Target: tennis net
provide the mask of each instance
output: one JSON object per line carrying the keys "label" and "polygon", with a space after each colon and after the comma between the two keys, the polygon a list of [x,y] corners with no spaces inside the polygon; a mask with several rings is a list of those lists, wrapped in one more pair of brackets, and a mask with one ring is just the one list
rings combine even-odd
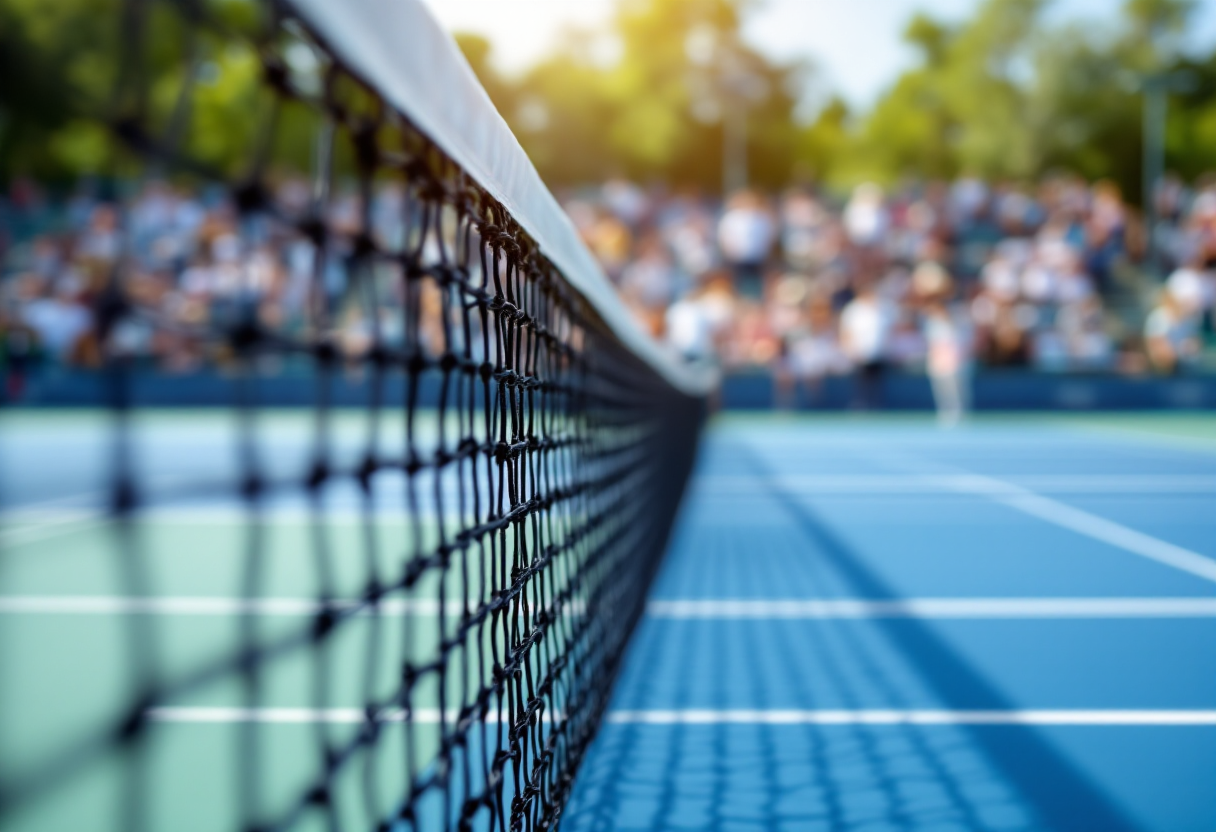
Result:
{"label": "tennis net", "polygon": [[[635,326],[454,47],[416,0],[213,2],[206,0],[132,0],[100,6],[98,44],[116,50],[109,107],[98,119],[115,140],[108,170],[120,188],[203,187],[229,225],[213,233],[204,263],[183,255],[161,264],[140,248],[140,235],[158,219],[115,200],[114,251],[98,253],[93,307],[107,408],[102,523],[41,528],[35,514],[6,523],[0,706],[0,824],[7,829],[354,829],[547,829],[557,824],[582,758],[601,721],[619,663],[660,557],[691,466],[710,379],[677,363]],[[162,444],[144,444],[142,407],[155,385],[140,345],[160,339],[223,371],[230,414],[223,441],[206,446],[208,424],[180,424]],[[283,375],[307,379],[313,392],[304,423],[273,410]],[[57,617],[92,620],[113,638],[94,656],[88,638],[47,636]],[[87,668],[99,660],[122,679],[91,690]],[[32,655],[46,649],[67,667],[60,676],[41,674]],[[195,129],[243,101],[243,120]],[[60,559],[51,579],[28,564],[36,557]],[[196,556],[193,576],[174,572]]]}

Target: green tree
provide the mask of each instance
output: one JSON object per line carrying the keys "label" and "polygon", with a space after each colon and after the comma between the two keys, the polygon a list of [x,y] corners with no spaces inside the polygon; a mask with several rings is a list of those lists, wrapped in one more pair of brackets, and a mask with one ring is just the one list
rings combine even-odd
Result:
{"label": "green tree", "polygon": [[1032,109],[1026,90],[1033,60],[1032,50],[1038,34],[1043,0],[987,0],[971,19],[953,28],[921,14],[913,18],[905,31],[905,40],[918,49],[919,64],[902,75],[861,123],[854,158],[843,162],[844,170],[854,177],[866,175],[889,181],[910,174],[925,177],[949,177],[965,171],[992,177],[1019,177],[1031,174],[1040,163],[1036,128],[1041,119]]}
{"label": "green tree", "polygon": [[1125,0],[1115,26],[1095,26],[1091,22],[1049,26],[1043,19],[1044,0],[986,0],[971,18],[951,28],[920,15],[912,20],[904,35],[917,49],[921,60],[904,73],[858,124],[833,161],[832,178],[846,183],[868,176],[890,181],[911,173],[923,177],[949,177],[966,171],[994,178],[1027,179],[1053,169],[1067,169],[1091,179],[1113,178],[1135,202],[1141,199],[1141,98],[1136,86],[1144,73],[1187,66],[1196,79],[1195,89],[1173,101],[1168,132],[1168,166],[1192,177],[1216,164],[1216,104],[1216,52],[1203,61],[1180,60],[1180,43],[1196,5],[1192,0]]}
{"label": "green tree", "polygon": [[797,172],[815,181],[826,181],[842,175],[844,162],[853,141],[851,119],[852,115],[845,101],[834,96],[813,121],[799,132],[796,154]]}
{"label": "green tree", "polygon": [[[1040,134],[1043,149],[1041,166],[1070,169],[1089,178],[1112,178],[1134,202],[1142,202],[1142,98],[1138,90],[1142,74],[1178,67],[1178,47],[1195,4],[1186,0],[1126,0],[1118,26],[1113,33],[1088,31],[1077,25],[1047,33],[1040,48],[1032,96],[1045,118]],[[1202,120],[1203,103],[1211,96],[1211,86],[1205,99],[1192,98],[1181,110],[1175,106],[1170,125],[1167,164],[1192,176],[1211,164],[1212,155],[1204,152],[1203,131],[1194,129],[1196,119]]]}
{"label": "green tree", "polygon": [[925,15],[916,15],[905,31],[905,39],[919,51],[920,64],[902,75],[861,123],[852,151],[839,158],[834,178],[845,181],[866,178],[889,180],[911,173],[929,177],[948,177],[958,172],[954,145],[956,121],[945,95],[945,81],[956,31]]}
{"label": "green tree", "polygon": [[[754,182],[777,187],[790,177],[795,161],[800,133],[793,117],[803,66],[772,63],[741,40],[740,29],[751,0],[621,0],[608,33],[570,33],[561,47],[505,90],[481,43],[467,37],[460,38],[464,51],[546,180],[557,186],[597,180],[621,174],[641,180],[718,189],[721,183],[724,120],[729,106],[747,107],[749,169]],[[723,89],[721,63],[727,55],[748,82],[746,93],[732,101]],[[617,55],[609,62],[596,59],[597,45],[606,36],[614,40]],[[697,40],[711,49],[710,62],[698,61]]]}

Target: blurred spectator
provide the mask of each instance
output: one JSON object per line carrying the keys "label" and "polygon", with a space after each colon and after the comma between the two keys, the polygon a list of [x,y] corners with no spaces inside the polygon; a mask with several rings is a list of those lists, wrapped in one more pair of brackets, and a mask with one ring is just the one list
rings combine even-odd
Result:
{"label": "blurred spectator", "polygon": [[686,358],[695,361],[712,361],[715,357],[718,345],[733,314],[733,301],[728,280],[720,276],[709,279],[675,302],[668,308],[665,318],[667,342]]}
{"label": "blurred spectator", "polygon": [[1200,320],[1211,310],[1216,302],[1216,275],[1204,269],[1197,257],[1191,264],[1177,269],[1167,278],[1166,289],[1179,308],[1182,314]]}
{"label": "blurred spectator", "polygon": [[92,318],[89,308],[79,301],[82,287],[73,275],[65,275],[58,280],[53,288],[43,289],[34,277],[26,278],[30,283],[30,296],[22,309],[22,320],[36,336],[44,351],[53,359],[61,363],[70,363],[82,339],[90,330]]}
{"label": "blurred spectator", "polygon": [[870,283],[863,283],[857,290],[857,295],[842,310],[840,322],[841,349],[854,364],[856,371],[855,405],[863,409],[881,406],[881,386],[888,358],[887,350],[893,322],[892,311]]}
{"label": "blurred spectator", "polygon": [[724,257],[733,270],[736,291],[741,298],[751,301],[760,301],[763,294],[764,268],[774,243],[775,231],[773,220],[762,198],[753,191],[743,191],[731,197],[719,223],[718,230],[718,242]]}
{"label": "blurred spectator", "polygon": [[[769,368],[776,374],[781,400],[792,403],[801,389],[814,399],[824,378],[857,373],[858,405],[877,405],[884,372],[928,372],[947,424],[962,417],[970,364],[1056,371],[1171,371],[1216,359],[1203,343],[1216,341],[1216,176],[1189,184],[1169,176],[1158,190],[1158,257],[1170,276],[1159,286],[1135,268],[1145,233],[1114,185],[1055,174],[1038,183],[987,183],[971,175],[952,182],[906,183],[888,192],[874,184],[858,185],[842,206],[827,192],[793,188],[777,198],[742,190],[724,203],[691,190],[672,192],[619,180],[565,196],[572,222],[644,328],[690,359],[717,362],[726,369]],[[294,337],[324,308],[344,357],[357,358],[379,337],[398,344],[406,337],[402,306],[417,302],[424,320],[416,336],[441,351],[446,300],[440,292],[411,293],[390,263],[376,282],[378,317],[344,290],[343,265],[365,220],[378,244],[398,248],[407,202],[402,185],[386,183],[373,192],[367,212],[357,192],[339,187],[325,219],[331,231],[323,251],[287,223],[241,219],[221,188],[190,189],[152,178],[120,202],[100,198],[101,188],[87,180],[58,202],[29,180],[14,182],[0,205],[0,346],[11,394],[30,370],[42,366],[94,366],[105,348],[170,372],[188,372],[232,360],[230,351],[203,336],[249,319]],[[97,310],[119,261],[126,291],[147,314],[126,321],[99,343]],[[301,217],[311,209],[309,183],[287,175],[272,196],[285,217]],[[1151,288],[1162,290],[1152,311],[1134,305]]]}
{"label": "blurred spectator", "polygon": [[970,334],[962,315],[951,309],[941,300],[931,300],[924,311],[924,327],[927,346],[926,370],[930,380],[939,421],[944,427],[953,427],[960,422],[969,408],[970,396]]}
{"label": "blurred spectator", "polygon": [[844,212],[844,225],[852,244],[862,247],[871,247],[879,245],[886,237],[889,225],[889,214],[885,204],[883,191],[878,185],[868,183],[857,186]]}
{"label": "blurred spectator", "polygon": [[1160,293],[1158,304],[1150,313],[1146,321],[1144,334],[1147,353],[1154,368],[1163,373],[1176,373],[1183,363],[1194,357],[1199,347],[1194,317],[1189,314],[1168,290]]}

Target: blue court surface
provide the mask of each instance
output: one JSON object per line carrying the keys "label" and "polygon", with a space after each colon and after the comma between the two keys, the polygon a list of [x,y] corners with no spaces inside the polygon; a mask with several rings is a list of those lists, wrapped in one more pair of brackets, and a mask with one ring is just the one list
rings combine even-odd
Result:
{"label": "blue court surface", "polygon": [[945,432],[917,419],[838,420],[726,416],[712,425],[671,547],[616,690],[610,714],[583,768],[562,825],[565,830],[1060,830],[1196,832],[1216,831],[1216,423],[1209,419],[993,419]]}

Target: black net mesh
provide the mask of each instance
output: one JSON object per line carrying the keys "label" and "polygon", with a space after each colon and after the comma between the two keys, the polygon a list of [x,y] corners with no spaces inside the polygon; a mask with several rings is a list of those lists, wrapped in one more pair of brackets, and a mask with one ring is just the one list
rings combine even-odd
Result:
{"label": "black net mesh", "polygon": [[[100,767],[107,796],[82,829],[545,829],[556,824],[585,750],[597,730],[619,662],[660,556],[693,458],[703,402],[678,391],[622,343],[497,202],[341,62],[284,4],[131,1],[113,10],[119,61],[106,128],[119,139],[112,163],[119,182],[180,181],[207,188],[231,210],[233,259],[210,270],[232,285],[204,316],[165,307],[155,281],[190,281],[188,257],[152,276],[138,261],[139,216],[117,205],[119,240],[95,299],[99,349],[110,402],[107,503],[105,571],[121,629],[122,706],[52,738],[36,755],[0,754],[0,824],[7,829],[53,828],[52,806]],[[181,469],[171,489],[141,477],[139,409],[150,383],[146,359],[131,344],[167,342],[228,374],[234,463],[218,478]],[[158,502],[226,505],[233,534],[195,527],[217,563],[236,558],[238,591],[229,598],[166,598],[157,575],[163,554],[148,522]],[[189,780],[213,775],[201,758],[169,756],[167,731],[222,732],[227,806],[190,803]],[[194,613],[225,616],[232,633],[225,651],[181,652],[166,620],[194,603]],[[301,441],[276,441],[275,385],[283,374],[308,377],[312,393]],[[224,146],[199,141],[194,128],[224,95],[247,98],[246,119],[219,132]],[[290,259],[303,280],[267,280],[260,264]],[[163,787],[168,766],[185,767],[184,792]],[[285,571],[308,593],[287,598],[277,576]],[[282,516],[292,517],[298,533],[283,543]],[[9,645],[23,633],[9,622]]]}

